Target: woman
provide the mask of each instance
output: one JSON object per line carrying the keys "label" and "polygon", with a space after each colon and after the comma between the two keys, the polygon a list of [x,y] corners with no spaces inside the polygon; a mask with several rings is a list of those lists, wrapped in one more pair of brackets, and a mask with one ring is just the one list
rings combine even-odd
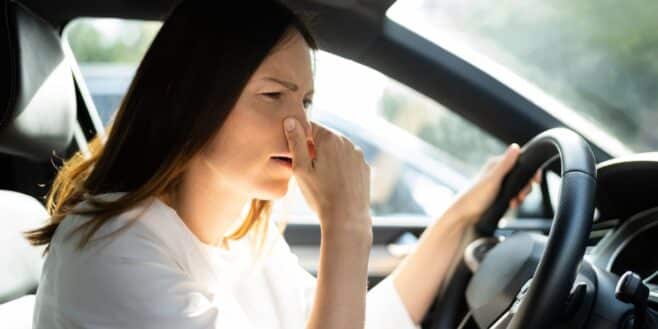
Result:
{"label": "woman", "polygon": [[[520,150],[514,145],[424,233],[416,250],[391,276],[367,293],[367,264],[372,235],[369,208],[369,169],[360,151],[344,138],[308,121],[307,112],[313,93],[311,50],[317,47],[304,25],[285,7],[273,1],[238,1],[227,8],[221,1],[186,0],[173,9],[144,58],[102,146],[98,139],[91,143],[92,157],[84,158],[78,153],[61,168],[47,199],[51,216],[49,224],[27,234],[33,244],[48,246],[34,317],[34,328],[414,328],[420,322],[447,271],[449,260],[456,254],[462,232],[488,207],[507,171],[512,167]],[[293,175],[321,224],[321,255],[317,280],[303,270],[268,216],[271,201],[283,196]],[[241,211],[249,204],[246,216]]]}

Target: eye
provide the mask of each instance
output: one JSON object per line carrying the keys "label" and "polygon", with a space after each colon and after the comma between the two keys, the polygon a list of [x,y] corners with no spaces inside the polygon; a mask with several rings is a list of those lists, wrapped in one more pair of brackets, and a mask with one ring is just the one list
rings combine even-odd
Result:
{"label": "eye", "polygon": [[269,92],[265,93],[261,93],[266,97],[274,100],[278,100],[281,98],[282,94],[281,92]]}
{"label": "eye", "polygon": [[304,108],[307,109],[311,107],[313,103],[314,102],[310,99],[307,99],[303,101]]}

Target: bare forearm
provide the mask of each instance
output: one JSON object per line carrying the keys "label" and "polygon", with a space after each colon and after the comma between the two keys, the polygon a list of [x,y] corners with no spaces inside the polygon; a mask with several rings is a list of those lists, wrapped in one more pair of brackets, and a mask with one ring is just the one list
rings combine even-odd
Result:
{"label": "bare forearm", "polygon": [[397,290],[412,319],[416,324],[420,323],[434,299],[439,288],[450,268],[452,261],[459,251],[459,247],[466,228],[465,221],[447,212],[438,220],[433,223],[422,235],[415,250],[407,256],[391,275]]}
{"label": "bare forearm", "polygon": [[367,265],[372,238],[371,234],[358,234],[350,235],[339,232],[323,232],[316,293],[313,306],[307,327],[315,329],[322,328],[354,328],[363,329],[365,320],[365,298],[367,291]]}

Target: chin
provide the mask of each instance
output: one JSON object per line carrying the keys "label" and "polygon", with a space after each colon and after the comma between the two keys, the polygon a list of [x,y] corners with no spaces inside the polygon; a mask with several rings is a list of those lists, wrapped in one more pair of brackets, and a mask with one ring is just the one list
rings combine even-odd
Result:
{"label": "chin", "polygon": [[262,186],[258,188],[255,194],[254,198],[261,200],[275,200],[283,198],[287,194],[288,190],[288,182],[287,180],[284,182],[279,182],[271,184],[267,184],[267,186]]}

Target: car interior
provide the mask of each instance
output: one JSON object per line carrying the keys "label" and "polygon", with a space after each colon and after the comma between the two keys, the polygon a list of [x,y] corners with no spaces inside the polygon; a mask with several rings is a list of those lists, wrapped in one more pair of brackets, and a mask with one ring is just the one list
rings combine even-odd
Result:
{"label": "car interior", "polygon": [[[547,111],[544,104],[534,100],[458,56],[386,17],[386,12],[395,0],[346,1],[288,0],[284,2],[295,10],[315,13],[312,29],[322,50],[365,65],[429,97],[505,143],[516,142],[523,146],[520,161],[505,180],[498,198],[464,242],[462,258],[453,260],[452,270],[421,326],[425,328],[534,328],[547,321],[555,328],[658,328],[658,153],[613,154],[603,141]],[[98,17],[161,21],[178,0],[106,1],[60,0],[3,0],[0,9],[0,108],[0,321],[2,328],[30,328],[34,298],[39,282],[43,249],[30,246],[21,233],[47,220],[44,197],[59,165],[68,157],[86,148],[86,143],[105,130],[78,67],[62,37],[64,26],[78,17]],[[405,254],[404,244],[412,244],[426,226],[400,221],[373,225],[374,239],[369,268],[369,285],[374,285],[390,272]],[[320,226],[310,223],[289,223],[284,233],[287,241],[312,273],[319,253]],[[538,168],[543,170],[539,202],[510,216],[506,205]]]}

